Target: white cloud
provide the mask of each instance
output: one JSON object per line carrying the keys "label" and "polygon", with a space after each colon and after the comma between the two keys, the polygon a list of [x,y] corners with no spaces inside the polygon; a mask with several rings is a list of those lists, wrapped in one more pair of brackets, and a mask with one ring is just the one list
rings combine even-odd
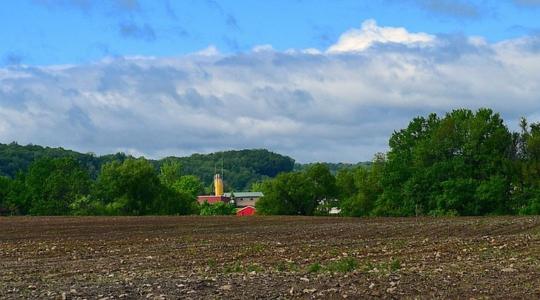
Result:
{"label": "white cloud", "polygon": [[218,49],[213,45],[208,46],[208,47],[197,52],[195,52],[196,55],[205,56],[216,56],[220,54]]}
{"label": "white cloud", "polygon": [[14,141],[64,147],[104,154],[122,150],[157,157],[242,148],[266,148],[289,155],[301,161],[350,161],[369,160],[376,151],[386,151],[388,138],[394,130],[404,127],[415,116],[465,107],[470,108],[489,107],[501,112],[510,124],[516,124],[520,116],[529,116],[537,121],[540,111],[540,44],[537,38],[527,37],[491,44],[478,37],[430,36],[427,47],[413,47],[415,38],[403,38],[404,29],[391,34],[378,27],[373,32],[384,32],[386,44],[380,37],[370,39],[372,44],[379,43],[375,51],[355,51],[340,55],[303,50],[293,51],[255,51],[231,55],[220,54],[215,48],[192,55],[162,58],[147,57],[111,58],[87,65],[55,67],[21,67],[0,69],[0,143]]}
{"label": "white cloud", "polygon": [[356,52],[363,51],[376,44],[383,44],[394,43],[409,46],[423,46],[432,45],[435,40],[435,36],[424,33],[410,33],[405,28],[397,27],[382,27],[378,26],[375,20],[370,19],[363,22],[360,29],[351,29],[341,35],[337,43],[329,47],[327,51],[329,53]]}
{"label": "white cloud", "polygon": [[259,52],[270,52],[274,51],[272,45],[266,44],[264,45],[257,45],[252,48],[252,51],[256,53]]}

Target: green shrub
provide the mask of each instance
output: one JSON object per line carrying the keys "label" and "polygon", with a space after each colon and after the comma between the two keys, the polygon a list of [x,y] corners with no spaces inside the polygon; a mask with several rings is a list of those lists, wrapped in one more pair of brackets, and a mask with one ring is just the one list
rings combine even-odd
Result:
{"label": "green shrub", "polygon": [[209,203],[205,201],[205,202],[199,205],[199,207],[200,215],[204,216],[223,215],[232,215],[236,214],[236,208],[234,205],[225,203],[223,202],[219,202],[212,204]]}

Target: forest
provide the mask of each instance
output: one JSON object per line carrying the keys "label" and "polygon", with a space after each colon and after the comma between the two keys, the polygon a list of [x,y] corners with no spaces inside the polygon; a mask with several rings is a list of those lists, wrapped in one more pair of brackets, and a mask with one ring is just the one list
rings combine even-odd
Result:
{"label": "forest", "polygon": [[265,215],[327,215],[331,208],[340,208],[343,216],[452,216],[534,214],[540,213],[540,124],[521,119],[519,132],[511,132],[500,115],[489,109],[470,110],[458,109],[441,116],[434,114],[414,118],[406,128],[395,131],[389,139],[389,152],[376,154],[370,163],[346,164],[315,163],[304,165],[295,164],[294,159],[264,150],[247,150],[220,152],[206,155],[198,154],[183,158],[169,157],[157,161],[131,157],[124,154],[97,156],[56,148],[45,148],[38,146],[0,145],[0,210],[1,214],[60,215],[102,215],[229,214],[234,212],[230,208],[199,206],[195,200],[197,195],[210,192],[212,176],[223,160],[226,183],[230,191],[250,190],[263,192],[265,196],[257,202],[257,213]]}
{"label": "forest", "polygon": [[32,145],[22,146],[15,143],[10,144],[0,144],[0,214],[33,215],[134,215],[161,214],[218,214],[223,211],[232,212],[218,207],[198,207],[195,200],[197,195],[212,193],[212,180],[216,171],[223,172],[227,191],[240,191],[248,189],[252,184],[275,176],[279,173],[293,171],[294,159],[261,149],[219,152],[210,154],[197,154],[187,157],[169,157],[158,160],[150,160],[143,158],[135,158],[122,153],[102,156],[91,154],[84,154],[60,148],[51,148]]}
{"label": "forest", "polygon": [[441,116],[435,114],[414,118],[406,128],[394,132],[389,141],[389,152],[376,154],[371,165],[367,167],[359,166],[353,169],[342,169],[334,176],[322,165],[316,165],[303,172],[285,173],[263,183],[261,187],[266,196],[258,203],[258,214],[304,214],[308,215],[327,214],[330,207],[340,207],[342,216],[454,216],[459,215],[466,216],[532,214],[540,214],[540,123],[529,124],[525,118],[521,119],[519,132],[510,132],[500,115],[489,109],[480,109],[475,112],[465,109],[458,109]]}

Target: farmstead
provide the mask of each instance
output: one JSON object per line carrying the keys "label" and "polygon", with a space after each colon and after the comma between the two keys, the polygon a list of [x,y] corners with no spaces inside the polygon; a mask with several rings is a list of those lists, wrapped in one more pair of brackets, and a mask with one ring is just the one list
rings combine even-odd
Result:
{"label": "farmstead", "polygon": [[210,204],[221,202],[234,204],[237,208],[237,216],[248,216],[256,214],[255,203],[263,196],[263,192],[243,192],[233,193],[235,192],[225,193],[223,192],[224,188],[223,180],[221,174],[215,174],[214,179],[214,195],[201,195],[196,198],[199,204],[206,202]]}

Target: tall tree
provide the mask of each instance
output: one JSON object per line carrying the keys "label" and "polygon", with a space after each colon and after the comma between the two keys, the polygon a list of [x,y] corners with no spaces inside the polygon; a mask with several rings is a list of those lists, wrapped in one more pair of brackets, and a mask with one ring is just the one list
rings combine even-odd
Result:
{"label": "tall tree", "polygon": [[24,183],[30,203],[29,213],[36,215],[65,215],[70,213],[70,204],[78,198],[89,193],[91,182],[88,172],[80,166],[78,162],[72,158],[59,158],[53,159],[47,158],[43,158],[34,162],[30,167],[28,173],[24,179]]}
{"label": "tall tree", "polygon": [[11,189],[11,181],[8,177],[0,176],[0,214],[2,213],[6,213],[11,210],[8,207],[8,199],[9,193]]}
{"label": "tall tree", "polygon": [[512,212],[507,200],[510,192],[511,164],[513,139],[500,116],[487,109],[481,109],[474,113],[469,110],[462,109],[453,111],[440,118],[433,114],[426,118],[415,118],[406,129],[394,133],[390,140],[390,150],[382,181],[384,191],[377,201],[375,213],[381,215],[447,214],[480,215],[491,213],[502,214]]}
{"label": "tall tree", "polygon": [[160,168],[160,171],[159,178],[162,183],[167,186],[171,186],[178,180],[179,180],[182,175],[182,166],[180,162],[176,160],[168,159],[166,159],[162,164]]}
{"label": "tall tree", "polygon": [[177,191],[186,193],[194,199],[200,194],[204,193],[204,187],[201,182],[199,178],[193,175],[186,175],[182,176],[172,184],[172,188]]}
{"label": "tall tree", "polygon": [[103,204],[107,205],[112,213],[117,213],[129,215],[142,215],[152,213],[152,208],[156,206],[155,202],[159,200],[162,190],[161,184],[155,169],[151,163],[144,159],[128,159],[121,163],[116,161],[104,165],[97,180],[94,192],[95,197],[99,199]]}
{"label": "tall tree", "polygon": [[272,215],[312,215],[315,213],[327,212],[329,207],[333,205],[337,195],[337,190],[335,178],[330,172],[327,166],[320,164],[314,164],[305,171],[300,172],[282,173],[273,179],[264,182],[262,188],[264,195],[265,196],[256,203],[258,213]]}

